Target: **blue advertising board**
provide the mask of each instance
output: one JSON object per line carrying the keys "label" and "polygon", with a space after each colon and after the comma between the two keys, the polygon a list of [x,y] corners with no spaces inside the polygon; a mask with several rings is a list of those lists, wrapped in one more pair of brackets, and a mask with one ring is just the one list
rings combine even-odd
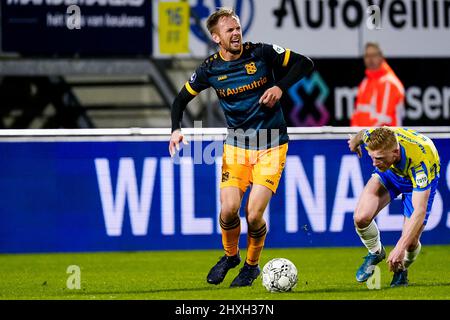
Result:
{"label": "blue advertising board", "polygon": [[94,1],[71,1],[55,0],[51,1],[35,0],[31,1],[15,0],[1,0],[1,28],[2,50],[6,52],[16,52],[24,55],[65,56],[125,56],[144,55],[149,56],[152,52],[152,27],[151,0]]}
{"label": "blue advertising board", "polygon": [[[173,159],[168,156],[167,141],[87,141],[17,142],[0,142],[0,253],[32,252],[65,252],[192,249],[221,248],[221,239],[217,216],[219,208],[218,188],[221,177],[221,141],[193,141],[191,156],[186,148],[183,157]],[[362,159],[349,152],[346,141],[342,139],[290,140],[286,166],[278,190],[265,214],[269,225],[266,247],[304,247],[361,246],[354,229],[352,216],[359,194],[372,173],[371,160],[365,153]],[[442,160],[441,177],[434,206],[421,241],[425,244],[450,244],[450,160],[449,139],[434,139]],[[377,221],[384,244],[394,244],[400,235],[403,221],[401,200],[394,200],[391,205],[380,213]],[[244,221],[242,229],[241,245],[246,246],[246,226]]]}

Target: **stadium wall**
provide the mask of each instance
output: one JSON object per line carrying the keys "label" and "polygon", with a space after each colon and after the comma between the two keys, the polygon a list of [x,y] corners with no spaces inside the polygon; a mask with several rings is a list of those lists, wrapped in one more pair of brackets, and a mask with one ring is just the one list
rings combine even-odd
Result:
{"label": "stadium wall", "polygon": [[[0,143],[0,253],[50,252],[122,251],[220,248],[221,240],[217,217],[219,208],[218,186],[221,178],[220,160],[225,129],[188,129],[186,133],[190,144],[184,147],[181,157],[170,158],[168,154],[168,129],[95,129],[87,130],[3,130]],[[269,225],[266,247],[309,247],[360,246],[360,241],[354,231],[352,215],[357,199],[372,171],[370,160],[366,153],[361,160],[349,152],[346,141],[350,128],[290,128],[290,141],[287,162],[278,190],[265,214]],[[433,138],[441,156],[441,177],[431,216],[422,238],[424,244],[450,244],[450,128],[434,128],[428,135]],[[403,220],[401,201],[396,200],[377,217],[384,244],[394,244],[400,235]],[[243,219],[241,245],[246,244],[246,225]]]}

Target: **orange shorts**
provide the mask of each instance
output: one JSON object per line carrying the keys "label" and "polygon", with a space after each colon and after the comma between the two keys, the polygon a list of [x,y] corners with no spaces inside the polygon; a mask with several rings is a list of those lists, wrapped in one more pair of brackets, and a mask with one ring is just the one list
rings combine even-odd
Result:
{"label": "orange shorts", "polygon": [[244,193],[250,184],[256,184],[266,186],[275,194],[285,165],[288,143],[285,144],[264,150],[255,150],[245,149],[226,144],[224,144],[224,149],[222,159],[222,178],[220,188],[232,186],[239,187]]}

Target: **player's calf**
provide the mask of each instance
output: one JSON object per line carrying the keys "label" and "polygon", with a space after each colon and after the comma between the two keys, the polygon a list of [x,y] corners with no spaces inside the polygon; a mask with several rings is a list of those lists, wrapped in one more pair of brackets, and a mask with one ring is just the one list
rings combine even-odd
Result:
{"label": "player's calf", "polygon": [[421,250],[421,246],[422,247],[420,242],[417,242],[419,243],[415,246],[412,246],[406,250],[405,255],[405,257],[403,263],[406,269],[407,268],[417,259],[417,257]]}

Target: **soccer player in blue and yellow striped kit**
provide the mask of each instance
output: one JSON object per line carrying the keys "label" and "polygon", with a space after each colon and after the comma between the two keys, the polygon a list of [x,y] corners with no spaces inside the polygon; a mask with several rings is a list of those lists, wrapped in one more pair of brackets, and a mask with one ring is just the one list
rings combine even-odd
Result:
{"label": "soccer player in blue and yellow striped kit", "polygon": [[313,69],[313,63],[309,58],[282,47],[260,43],[242,42],[242,32],[239,18],[231,8],[220,8],[209,16],[206,24],[213,41],[219,46],[219,51],[206,59],[194,73],[178,94],[172,106],[172,133],[169,145],[169,151],[172,156],[184,138],[180,130],[182,115],[188,103],[201,91],[210,87],[214,88],[226,118],[228,129],[228,134],[224,144],[220,198],[221,204],[220,223],[225,254],[212,268],[207,276],[207,283],[218,284],[223,281],[229,269],[236,267],[241,261],[239,250],[240,225],[239,210],[244,194],[249,186],[252,185],[246,206],[246,220],[248,225],[247,254],[245,262],[238,275],[231,283],[231,287],[250,286],[260,273],[259,260],[266,236],[267,229],[263,214],[272,196],[276,191],[284,167],[288,145],[287,127],[279,100],[284,92]]}
{"label": "soccer player in blue and yellow striped kit", "polygon": [[440,173],[440,158],[437,150],[431,139],[414,130],[394,127],[382,127],[378,128],[364,129],[348,140],[350,150],[357,153],[361,157],[361,145],[365,146],[372,161],[375,169],[371,178],[366,185],[359,199],[354,216],[354,220],[356,231],[369,252],[364,261],[356,273],[356,281],[365,282],[373,274],[375,265],[382,261],[386,255],[384,247],[381,243],[379,230],[374,219],[380,211],[398,196],[402,194],[403,212],[405,217],[402,235],[389,255],[387,262],[390,270],[394,272],[390,287],[404,286],[408,285],[408,268],[416,259],[421,249],[420,238],[428,219],[436,192]]}

